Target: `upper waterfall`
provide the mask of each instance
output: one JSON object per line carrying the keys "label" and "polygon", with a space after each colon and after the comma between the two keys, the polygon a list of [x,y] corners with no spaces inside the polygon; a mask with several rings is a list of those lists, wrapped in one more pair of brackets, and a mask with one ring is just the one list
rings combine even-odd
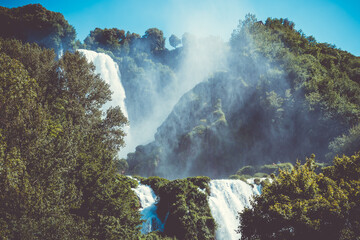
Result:
{"label": "upper waterfall", "polygon": [[[127,110],[125,103],[125,99],[126,97],[124,88],[121,81],[121,74],[119,70],[119,66],[114,61],[111,57],[104,53],[98,53],[94,51],[83,49],[78,49],[78,51],[82,53],[90,63],[91,61],[95,66],[95,72],[99,74],[104,81],[109,84],[110,88],[112,92],[112,100],[103,106],[104,111],[105,110],[112,106],[112,107],[119,106],[125,117],[128,119],[128,115]],[[121,157],[125,157],[127,153],[131,150],[128,143],[131,142],[130,130],[127,125],[124,130],[127,135],[125,138],[125,142],[127,145],[119,153]]]}
{"label": "upper waterfall", "polygon": [[83,49],[78,49],[78,51],[82,53],[90,63],[91,62],[94,64],[96,69],[96,73],[100,74],[101,78],[110,85],[110,89],[113,93],[112,96],[112,100],[104,106],[106,110],[109,106],[120,106],[121,109],[124,115],[128,118],[127,110],[125,104],[125,97],[126,99],[125,91],[121,82],[121,74],[118,66],[111,57],[104,53],[98,53],[94,51]]}

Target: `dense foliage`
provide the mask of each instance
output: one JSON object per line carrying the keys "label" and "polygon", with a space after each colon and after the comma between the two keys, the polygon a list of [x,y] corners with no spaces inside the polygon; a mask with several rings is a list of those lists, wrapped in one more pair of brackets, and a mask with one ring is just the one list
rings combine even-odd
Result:
{"label": "dense foliage", "polygon": [[74,46],[75,42],[76,34],[74,27],[69,24],[61,13],[53,12],[46,9],[39,4],[32,4],[21,7],[9,9],[0,6],[0,23],[1,21],[0,37],[7,38],[15,38],[25,42],[34,42],[49,48],[54,48],[57,53],[62,50],[66,51]]}
{"label": "dense foliage", "polygon": [[108,29],[104,29],[96,28],[95,30],[91,31],[84,41],[84,44],[86,47],[94,50],[101,49],[112,52],[112,54],[117,55],[126,54],[129,50],[129,45],[133,43],[136,39],[140,38],[140,35],[133,33],[127,32],[125,35],[125,31],[116,28]]}
{"label": "dense foliage", "polygon": [[[360,59],[345,51],[341,51],[334,46],[326,43],[317,43],[313,36],[307,37],[300,31],[294,30],[294,24],[286,19],[272,19],[268,18],[265,25],[257,24],[253,24],[250,26],[245,26],[246,30],[240,31],[250,31],[259,51],[271,61],[275,61],[287,70],[295,87],[303,87],[306,98],[312,107],[324,109],[328,115],[342,120],[351,124],[357,124],[360,116],[360,101],[359,94],[360,74],[359,70],[360,64]],[[270,43],[272,44],[257,44],[258,41]],[[281,46],[281,49],[274,50],[276,45]],[[276,57],[279,53],[282,57]]]}
{"label": "dense foliage", "polygon": [[274,239],[278,240],[305,239],[332,239],[336,240],[341,239],[359,239],[360,233],[360,220],[359,215],[360,203],[359,199],[360,177],[360,154],[358,153],[350,157],[344,156],[335,158],[332,166],[325,168],[323,172],[318,174],[314,171],[316,166],[314,156],[306,160],[304,165],[297,164],[293,170],[289,171],[281,171],[278,177],[274,178],[272,184],[267,185],[263,190],[261,196],[256,196],[252,205],[253,209],[245,209],[240,215],[240,219],[241,223],[238,230],[242,235],[241,239]]}
{"label": "dense foliage", "polygon": [[53,50],[43,49],[35,44],[23,44],[16,40],[0,40],[0,186],[2,190],[0,196],[0,237],[6,239],[117,239],[121,238],[132,239],[139,235],[140,215],[138,211],[139,204],[136,196],[130,188],[135,186],[132,180],[118,174],[116,166],[118,151],[123,144],[123,134],[122,127],[128,122],[118,107],[108,109],[105,113],[100,107],[111,98],[109,86],[94,73],[94,67],[87,63],[86,59],[78,53],[67,53],[57,62]]}
{"label": "dense foliage", "polygon": [[279,172],[279,170],[289,170],[293,169],[293,164],[289,163],[281,163],[275,164],[276,163],[269,165],[269,164],[258,166],[254,166],[248,165],[241,168],[237,171],[235,175],[232,175],[228,178],[233,179],[239,179],[258,178],[265,178],[271,176],[272,174],[276,174],[276,176]]}
{"label": "dense foliage", "polygon": [[[256,50],[266,56],[269,60],[278,64],[287,71],[288,76],[292,81],[291,83],[295,89],[300,89],[305,95],[306,102],[311,112],[320,111],[327,118],[335,119],[342,124],[345,124],[348,131],[339,136],[329,143],[329,153],[327,159],[330,160],[337,154],[351,154],[359,149],[359,141],[360,97],[360,58],[356,57],[345,51],[338,50],[334,45],[323,43],[317,43],[314,37],[311,36],[307,37],[301,30],[297,31],[294,28],[294,23],[285,19],[272,19],[268,18],[264,26],[254,21],[246,22],[240,32],[247,31],[251,33],[252,40],[256,43]],[[243,36],[244,34],[233,35],[233,42],[237,41],[235,36]],[[270,44],[259,44],[265,42]],[[332,127],[340,127],[336,125]]]}

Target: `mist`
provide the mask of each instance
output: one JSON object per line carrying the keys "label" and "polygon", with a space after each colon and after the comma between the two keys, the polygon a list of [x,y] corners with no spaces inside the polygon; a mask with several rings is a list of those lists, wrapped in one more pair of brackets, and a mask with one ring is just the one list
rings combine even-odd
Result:
{"label": "mist", "polygon": [[[165,65],[160,63],[149,54],[144,61],[146,64],[140,63],[135,70],[138,74],[135,79],[133,78],[123,84],[126,92],[137,93],[136,96],[126,98],[125,102],[128,109],[130,126],[129,136],[126,142],[126,148],[122,149],[120,155],[123,156],[130,152],[135,151],[135,146],[147,144],[153,140],[157,129],[168,116],[183,94],[190,90],[197,84],[207,79],[216,72],[226,69],[226,63],[228,52],[227,46],[221,39],[214,37],[198,38],[194,35],[188,33],[183,36],[187,36],[186,44],[171,51],[179,51],[180,59],[176,64],[176,67],[172,69]],[[129,60],[124,64],[119,67],[125,72],[127,68],[136,66]],[[133,82],[137,82],[136,87],[132,86]],[[143,46],[136,46],[143,49]]]}
{"label": "mist", "polygon": [[[220,37],[212,35],[202,36],[204,31],[197,33],[185,32],[181,37],[181,43],[173,46],[170,50],[165,47],[165,39],[162,31],[156,28],[149,28],[143,36],[117,29],[95,29],[84,41],[85,47],[109,54],[118,65],[122,83],[126,97],[124,101],[130,128],[125,139],[126,146],[118,152],[120,157],[127,158],[129,174],[139,174],[145,176],[155,175],[171,178],[205,175],[215,178],[223,178],[235,173],[237,169],[247,165],[256,166],[281,162],[294,162],[298,159],[304,159],[314,153],[318,156],[320,161],[329,161],[325,158],[330,143],[350,126],[331,116],[322,107],[318,95],[309,95],[307,85],[312,73],[307,70],[313,67],[313,56],[305,56],[304,61],[308,66],[304,68],[300,60],[280,38],[269,33],[269,27],[249,13],[233,32],[230,38],[225,41]],[[272,22],[270,18],[270,24],[279,24],[293,31],[294,24],[286,19]],[[303,37],[302,44],[312,44],[309,39]],[[115,89],[114,95],[123,94]],[[108,36],[116,36],[115,40]],[[201,19],[202,24],[207,19]],[[301,32],[295,32],[299,37]]]}
{"label": "mist", "polygon": [[[288,76],[283,64],[263,55],[260,51],[265,46],[268,54],[274,54],[286,47],[278,41],[268,46],[259,44],[259,39],[252,39],[248,25],[263,26],[253,15],[249,15],[241,22],[228,43],[223,42],[217,37],[198,38],[186,33],[183,38],[183,58],[176,74],[176,80],[170,89],[172,101],[162,113],[169,116],[162,122],[158,122],[152,126],[158,125],[154,141],[146,145],[137,146],[136,152],[128,155],[130,171],[146,176],[157,175],[172,179],[200,175],[205,175],[214,178],[223,178],[235,173],[241,167],[247,165],[257,165],[290,162],[294,163],[298,159],[304,159],[314,153],[319,157],[320,161],[325,161],[325,155],[328,151],[329,142],[346,128],[336,120],[328,117],[320,110],[312,110],[306,101],[304,89]],[[158,106],[165,106],[160,101]]]}

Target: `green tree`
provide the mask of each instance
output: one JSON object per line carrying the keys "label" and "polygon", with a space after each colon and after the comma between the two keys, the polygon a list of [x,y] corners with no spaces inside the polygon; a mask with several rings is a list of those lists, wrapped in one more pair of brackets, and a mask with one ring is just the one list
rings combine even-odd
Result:
{"label": "green tree", "polygon": [[135,41],[141,37],[135,33],[131,33],[128,31],[125,35],[125,31],[116,28],[106,29],[96,28],[84,39],[84,48],[91,49],[95,51],[105,52],[112,56],[121,57],[130,54],[130,48]]}
{"label": "green tree", "polygon": [[16,8],[9,9],[4,7],[0,7],[0,22],[2,22],[2,27],[0,31],[0,36],[6,38],[15,38],[25,42],[35,42],[42,46],[50,48],[54,48],[56,52],[60,51],[62,49],[65,51],[72,48],[76,37],[76,33],[74,27],[67,22],[61,13],[49,11],[39,4],[30,4],[25,6]]}
{"label": "green tree", "polygon": [[84,43],[90,47],[95,50],[99,47],[103,48],[107,50],[114,51],[118,50],[120,47],[124,42],[126,38],[124,30],[120,30],[116,28],[109,29],[105,28],[105,29],[96,28],[95,30],[90,32],[90,34],[84,41]]}
{"label": "green tree", "polygon": [[272,183],[266,186],[260,196],[255,197],[251,209],[247,208],[240,215],[240,224],[238,232],[242,234],[241,239],[335,239],[359,239],[359,218],[356,213],[360,207],[360,203],[356,195],[359,190],[360,184],[359,178],[360,160],[360,155],[356,153],[353,157],[334,158],[334,166],[325,168],[324,173],[314,173],[316,167],[314,157],[309,158],[304,165],[297,164],[295,168],[291,171],[281,171],[278,177],[274,178]]}
{"label": "green tree", "polygon": [[349,157],[347,156],[340,157],[336,156],[333,162],[333,166],[330,166],[324,169],[324,175],[334,180],[344,193],[346,195],[349,208],[341,214],[346,217],[345,223],[342,227],[341,232],[341,239],[360,239],[360,214],[359,216],[360,208],[360,200],[359,196],[360,188],[360,152],[359,152]]}
{"label": "green tree", "polygon": [[360,122],[359,124],[349,129],[349,130],[348,134],[343,134],[343,135],[336,138],[331,142],[330,141],[329,147],[330,153],[327,154],[328,157],[333,157],[331,156],[342,154],[346,154],[348,155],[353,152],[359,149],[360,139]]}
{"label": "green tree", "polygon": [[151,52],[153,53],[164,50],[165,48],[165,39],[162,31],[156,28],[151,28],[147,30],[146,31],[142,38],[143,39],[145,40],[145,43],[147,43]]}
{"label": "green tree", "polygon": [[0,238],[9,239],[135,239],[140,234],[139,229],[141,225],[138,200],[132,189],[134,183],[117,172],[117,154],[123,143],[123,127],[127,122],[119,107],[111,108],[104,113],[101,108],[104,103],[110,99],[111,93],[107,84],[94,73],[94,67],[79,53],[66,52],[60,60],[56,62],[54,51],[40,48],[35,44],[23,44],[18,41],[0,39],[0,189]]}
{"label": "green tree", "polygon": [[171,46],[175,48],[180,44],[181,44],[181,41],[176,35],[172,34],[169,39],[169,42]]}

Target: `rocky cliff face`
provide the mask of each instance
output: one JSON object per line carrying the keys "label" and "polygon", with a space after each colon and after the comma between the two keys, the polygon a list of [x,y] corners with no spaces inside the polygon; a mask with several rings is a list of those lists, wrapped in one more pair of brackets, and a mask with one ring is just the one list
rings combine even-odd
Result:
{"label": "rocky cliff face", "polygon": [[[136,152],[128,155],[130,171],[144,175],[158,175],[170,178],[197,175],[207,175],[213,177],[223,177],[235,172],[240,167],[247,164],[251,165],[296,160],[314,152],[322,156],[326,152],[329,141],[337,133],[331,128],[332,121],[323,117],[321,113],[308,110],[300,91],[296,91],[290,88],[279,88],[279,82],[284,81],[282,73],[276,73],[272,70],[260,74],[253,79],[245,80],[240,76],[231,72],[216,73],[210,80],[201,83],[183,96],[163,124],[159,127],[155,136],[155,141],[145,146],[138,146]],[[271,84],[267,83],[269,78],[273,78]]]}
{"label": "rocky cliff face", "polygon": [[[145,175],[156,175],[172,178],[196,175],[207,175],[213,178],[223,177],[236,172],[238,168],[247,165],[259,165],[283,162],[293,162],[315,153],[319,161],[331,160],[336,152],[341,154],[346,149],[356,149],[357,144],[356,129],[347,135],[343,135],[352,126],[358,125],[359,102],[357,97],[357,76],[349,66],[356,66],[356,58],[325,44],[313,42],[282,20],[267,20],[265,25],[253,24],[251,19],[247,19],[234,33],[229,43],[230,50],[226,60],[224,71],[215,73],[207,80],[199,83],[181,98],[167,118],[157,130],[154,141],[144,146],[138,146],[135,152],[128,155],[130,172]],[[329,64],[334,54],[339,57],[338,64]],[[332,149],[331,155],[324,156]],[[320,55],[319,49],[323,49]]]}

